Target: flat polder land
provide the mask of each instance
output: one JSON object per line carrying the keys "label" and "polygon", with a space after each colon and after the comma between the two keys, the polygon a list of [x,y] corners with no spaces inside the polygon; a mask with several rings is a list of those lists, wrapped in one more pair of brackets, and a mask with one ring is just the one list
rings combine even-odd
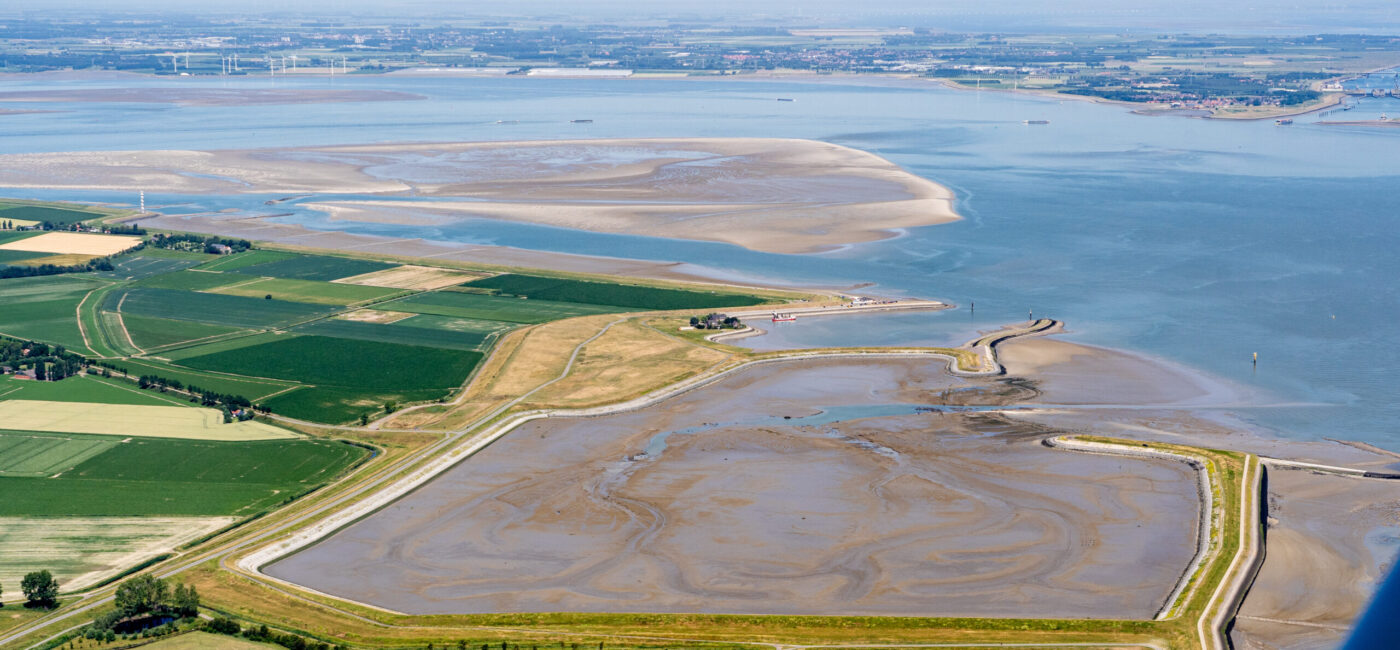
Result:
{"label": "flat polder land", "polygon": [[[0,450],[0,584],[18,584],[20,575],[43,567],[54,572],[66,591],[81,590],[242,521],[261,516],[338,479],[371,456],[372,446],[293,431],[267,419],[285,414],[315,422],[337,423],[447,396],[461,387],[499,337],[520,328],[581,315],[626,313],[700,305],[711,307],[754,305],[766,299],[742,293],[400,264],[367,259],[260,250],[211,255],[203,238],[142,241],[142,235],[86,232],[76,244],[101,247],[105,269],[27,267],[22,259],[6,261],[21,275],[0,280],[6,308],[0,316]],[[81,217],[94,232],[104,214],[59,206],[21,205],[32,229],[0,231],[16,250],[52,248],[54,243],[26,243],[70,233],[36,229],[62,227],[61,216]]]}

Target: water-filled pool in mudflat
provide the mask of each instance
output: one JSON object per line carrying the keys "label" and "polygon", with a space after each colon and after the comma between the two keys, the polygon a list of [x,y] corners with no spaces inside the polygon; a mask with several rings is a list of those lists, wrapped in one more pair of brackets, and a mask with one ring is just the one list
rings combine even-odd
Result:
{"label": "water-filled pool in mudflat", "polygon": [[[585,419],[551,419],[523,426],[405,499],[266,569],[270,574],[331,594],[410,613],[580,611],[1078,617],[1151,617],[1192,556],[1198,507],[1193,473],[1183,464],[1081,454],[1042,447],[1043,431],[984,413],[887,413],[861,405],[929,403],[945,388],[996,391],[995,382],[968,384],[944,374],[941,362],[903,360],[874,363],[802,362],[751,368],[706,387],[637,412]],[[851,420],[805,419],[822,410],[867,417]],[[644,453],[658,433],[689,429]],[[762,424],[707,425],[729,421]]]}

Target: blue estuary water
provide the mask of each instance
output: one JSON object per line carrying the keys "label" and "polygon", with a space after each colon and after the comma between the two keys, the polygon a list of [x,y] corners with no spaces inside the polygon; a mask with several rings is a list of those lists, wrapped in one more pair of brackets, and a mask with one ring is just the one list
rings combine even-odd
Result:
{"label": "blue estuary water", "polygon": [[[1291,125],[1136,115],[1118,106],[989,92],[957,91],[924,84],[873,83],[864,85],[752,81],[484,79],[350,76],[334,79],[277,79],[276,87],[406,90],[426,97],[419,101],[233,106],[120,103],[25,103],[24,107],[57,112],[0,116],[0,153],[133,149],[206,149],[417,141],[630,137],[793,137],[823,140],[871,151],[956,191],[963,222],[909,230],[904,236],[821,255],[777,255],[712,243],[676,241],[477,220],[443,225],[414,226],[334,222],[290,203],[264,207],[265,196],[146,196],[170,213],[235,208],[317,228],[605,256],[687,262],[728,278],[836,286],[876,282],[875,292],[977,303],[975,317],[967,309],[804,322],[779,334],[790,345],[957,343],[980,329],[1026,318],[1027,311],[1068,321],[1070,340],[1148,353],[1260,389],[1275,403],[1308,403],[1311,407],[1243,409],[1240,416],[1285,437],[1354,439],[1400,450],[1400,406],[1394,399],[1400,365],[1396,323],[1400,313],[1400,129],[1325,126],[1305,115]],[[268,78],[14,77],[0,79],[0,91],[55,88],[274,87]],[[0,196],[135,201],[133,192],[52,192],[0,188]],[[1349,121],[1400,113],[1397,100],[1366,98],[1345,115]],[[1048,126],[1024,125],[1026,119],[1049,120]]]}

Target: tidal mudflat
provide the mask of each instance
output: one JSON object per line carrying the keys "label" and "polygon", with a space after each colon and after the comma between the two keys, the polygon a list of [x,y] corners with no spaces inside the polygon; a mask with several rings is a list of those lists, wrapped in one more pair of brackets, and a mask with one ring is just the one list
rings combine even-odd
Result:
{"label": "tidal mudflat", "polygon": [[1151,617],[1160,606],[1194,553],[1198,502],[1194,474],[1185,464],[1072,453],[1039,445],[1047,431],[979,410],[917,412],[918,404],[995,405],[1023,397],[1027,389],[1012,383],[953,379],[938,361],[890,360],[797,362],[756,367],[644,410],[587,419],[552,419],[523,426],[415,493],[318,544],[266,568],[269,574],[331,594],[409,613],[449,613],[566,611],[1082,617]]}

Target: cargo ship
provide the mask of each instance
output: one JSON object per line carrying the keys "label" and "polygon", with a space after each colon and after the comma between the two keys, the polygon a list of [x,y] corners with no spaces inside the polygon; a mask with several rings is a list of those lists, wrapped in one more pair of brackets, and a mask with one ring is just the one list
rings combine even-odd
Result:
{"label": "cargo ship", "polygon": [[772,322],[787,322],[796,321],[797,319],[796,314],[786,313],[774,313],[772,316]]}

